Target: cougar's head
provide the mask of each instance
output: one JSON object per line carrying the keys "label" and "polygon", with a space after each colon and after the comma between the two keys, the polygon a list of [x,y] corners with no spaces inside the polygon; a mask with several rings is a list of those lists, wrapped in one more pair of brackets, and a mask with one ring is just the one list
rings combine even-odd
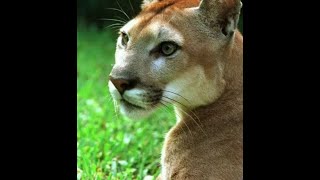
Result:
{"label": "cougar's head", "polygon": [[145,0],[142,5],[142,10],[139,15],[124,25],[120,30],[116,47],[115,64],[110,74],[109,89],[114,100],[119,104],[121,113],[130,118],[140,118],[148,115],[159,106],[171,104],[183,109],[190,109],[213,102],[220,95],[223,90],[225,82],[223,78],[224,64],[224,54],[227,50],[228,44],[232,41],[238,20],[241,5],[240,1],[232,0],[205,0],[201,1],[195,0],[158,0],[150,1]]}

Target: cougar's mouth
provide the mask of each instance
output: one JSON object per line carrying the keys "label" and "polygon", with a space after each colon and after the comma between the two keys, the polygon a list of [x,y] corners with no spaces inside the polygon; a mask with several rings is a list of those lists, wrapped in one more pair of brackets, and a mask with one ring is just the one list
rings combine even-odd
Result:
{"label": "cougar's mouth", "polygon": [[135,91],[129,91],[126,93],[118,100],[120,113],[132,119],[137,119],[144,118],[148,116],[157,109],[160,105],[161,94],[155,94],[151,92],[139,94],[139,92]]}
{"label": "cougar's mouth", "polygon": [[120,113],[121,114],[129,118],[134,119],[139,119],[145,117],[149,115],[160,106],[163,93],[162,90],[150,87],[147,86],[143,87],[142,86],[129,89],[127,89],[123,92],[119,93],[119,86],[117,90],[114,84],[110,80],[109,82],[109,89],[114,101],[116,106]]}
{"label": "cougar's mouth", "polygon": [[145,110],[145,108],[135,104],[131,103],[123,98],[120,100],[121,105],[125,106],[127,110],[128,109],[136,109]]}

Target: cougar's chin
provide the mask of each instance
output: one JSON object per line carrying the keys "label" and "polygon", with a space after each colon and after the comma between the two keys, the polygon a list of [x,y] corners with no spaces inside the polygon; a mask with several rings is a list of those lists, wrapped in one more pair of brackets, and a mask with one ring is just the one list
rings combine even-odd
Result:
{"label": "cougar's chin", "polygon": [[148,108],[140,106],[136,104],[134,104],[124,99],[121,99],[119,103],[119,109],[121,114],[131,119],[139,119],[147,117],[152,114],[152,112],[156,109],[156,105]]}

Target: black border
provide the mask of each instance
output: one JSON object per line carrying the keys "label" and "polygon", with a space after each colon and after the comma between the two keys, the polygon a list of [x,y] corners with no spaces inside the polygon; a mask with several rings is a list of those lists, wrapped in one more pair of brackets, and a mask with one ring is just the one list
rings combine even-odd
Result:
{"label": "black border", "polygon": [[308,161],[313,161],[315,157],[313,153],[314,143],[318,140],[313,140],[316,125],[312,125],[317,116],[312,117],[316,111],[309,101],[316,102],[316,92],[313,85],[320,80],[314,79],[317,66],[312,64],[311,60],[319,55],[312,56],[312,53],[318,52],[316,36],[311,35],[309,25],[317,21],[311,13],[315,11],[311,4],[292,1],[248,1],[242,0],[244,16],[244,85],[244,179],[309,179],[315,168]]}
{"label": "black border", "polygon": [[4,2],[2,7],[9,10],[3,16],[2,26],[3,52],[2,65],[3,89],[7,91],[1,94],[6,99],[2,101],[3,105],[2,132],[2,147],[3,151],[2,169],[9,177],[21,179],[75,179],[77,171],[77,148],[76,143],[77,139],[76,128],[77,119],[76,115],[77,101],[76,97],[77,89],[77,40],[76,1],[66,1],[60,2],[56,1],[44,2],[25,1],[21,2],[15,1],[13,2]]}
{"label": "black border", "polygon": [[[76,144],[76,110],[77,106],[76,93],[77,55],[76,34],[77,22],[75,1],[47,2],[16,1],[11,4],[1,4],[10,11],[3,15],[2,30],[3,43],[2,76],[4,90],[2,104],[2,150],[4,171],[13,177],[20,176],[24,179],[75,179],[77,155]],[[310,168],[306,160],[314,158],[308,147],[316,143],[312,139],[311,133],[316,131],[310,121],[312,112],[317,112],[315,107],[305,101],[315,99],[308,96],[319,93],[304,87],[316,84],[317,68],[311,61],[317,61],[309,54],[318,52],[317,47],[305,41],[308,39],[317,42],[313,26],[318,21],[313,19],[314,15],[303,17],[302,8],[312,12],[312,4],[308,3],[281,2],[249,1],[242,0],[243,4],[244,64],[244,179],[288,179],[290,175],[296,178],[302,174],[305,180],[309,173],[304,173],[303,168]]]}

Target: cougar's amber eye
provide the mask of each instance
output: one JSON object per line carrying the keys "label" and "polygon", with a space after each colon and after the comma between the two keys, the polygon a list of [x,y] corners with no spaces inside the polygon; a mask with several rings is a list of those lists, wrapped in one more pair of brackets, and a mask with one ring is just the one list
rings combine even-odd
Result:
{"label": "cougar's amber eye", "polygon": [[163,42],[162,44],[161,42],[160,49],[161,54],[163,54],[165,56],[169,56],[175,53],[178,48],[178,47],[175,43],[171,42]]}
{"label": "cougar's amber eye", "polygon": [[129,37],[126,33],[122,32],[121,33],[121,42],[123,46],[126,46],[129,40]]}

